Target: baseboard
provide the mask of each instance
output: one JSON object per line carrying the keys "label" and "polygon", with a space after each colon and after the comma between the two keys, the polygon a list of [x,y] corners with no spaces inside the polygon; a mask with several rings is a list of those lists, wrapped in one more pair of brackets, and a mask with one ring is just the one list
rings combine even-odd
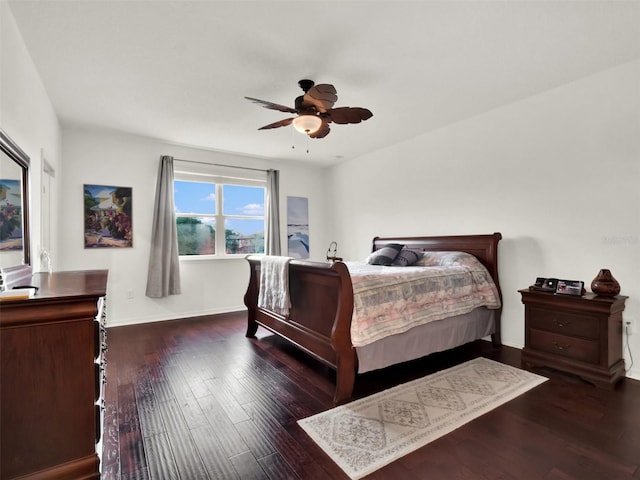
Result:
{"label": "baseboard", "polygon": [[640,372],[636,372],[635,370],[631,370],[626,372],[626,377],[629,378],[637,380],[640,380]]}
{"label": "baseboard", "polygon": [[163,316],[155,315],[143,316],[139,317],[121,318],[113,320],[107,316],[106,328],[141,324],[180,319],[210,315],[240,312],[246,310],[246,306],[239,306],[237,307],[229,307],[220,309],[201,311],[197,311],[181,312],[180,314],[172,313]]}

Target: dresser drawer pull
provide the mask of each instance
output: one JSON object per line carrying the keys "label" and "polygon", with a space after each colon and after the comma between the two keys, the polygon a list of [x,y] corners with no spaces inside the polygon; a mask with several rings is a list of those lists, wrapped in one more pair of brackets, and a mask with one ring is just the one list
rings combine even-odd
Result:
{"label": "dresser drawer pull", "polygon": [[553,343],[555,347],[559,350],[564,350],[569,348],[571,346],[568,344],[559,344],[558,342],[554,341]]}
{"label": "dresser drawer pull", "polygon": [[554,319],[555,324],[559,327],[563,327],[571,325],[571,322],[569,321],[565,321],[563,322],[556,319]]}

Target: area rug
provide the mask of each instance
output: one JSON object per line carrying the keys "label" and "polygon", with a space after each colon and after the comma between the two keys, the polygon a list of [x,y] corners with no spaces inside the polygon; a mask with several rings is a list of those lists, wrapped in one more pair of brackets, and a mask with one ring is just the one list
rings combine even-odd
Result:
{"label": "area rug", "polygon": [[332,409],[298,421],[307,434],[338,464],[351,479],[358,479],[452,431],[546,381],[545,377],[484,358],[478,358],[462,364]]}

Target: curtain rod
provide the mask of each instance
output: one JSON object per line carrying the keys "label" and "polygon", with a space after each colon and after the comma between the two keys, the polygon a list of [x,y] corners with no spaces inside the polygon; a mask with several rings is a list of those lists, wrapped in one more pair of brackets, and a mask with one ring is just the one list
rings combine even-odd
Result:
{"label": "curtain rod", "polygon": [[200,164],[212,166],[216,166],[232,168],[247,170],[265,172],[269,171],[265,169],[254,168],[250,167],[236,166],[223,164],[204,162],[200,161],[189,160],[174,158],[175,160],[183,162]]}

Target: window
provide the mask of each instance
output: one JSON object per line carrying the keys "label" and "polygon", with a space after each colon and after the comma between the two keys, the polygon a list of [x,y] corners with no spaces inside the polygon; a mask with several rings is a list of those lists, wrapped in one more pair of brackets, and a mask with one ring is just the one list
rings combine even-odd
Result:
{"label": "window", "polygon": [[210,256],[223,257],[265,252],[265,206],[266,186],[264,180],[236,178],[209,174],[175,171],[174,192],[179,256]]}

